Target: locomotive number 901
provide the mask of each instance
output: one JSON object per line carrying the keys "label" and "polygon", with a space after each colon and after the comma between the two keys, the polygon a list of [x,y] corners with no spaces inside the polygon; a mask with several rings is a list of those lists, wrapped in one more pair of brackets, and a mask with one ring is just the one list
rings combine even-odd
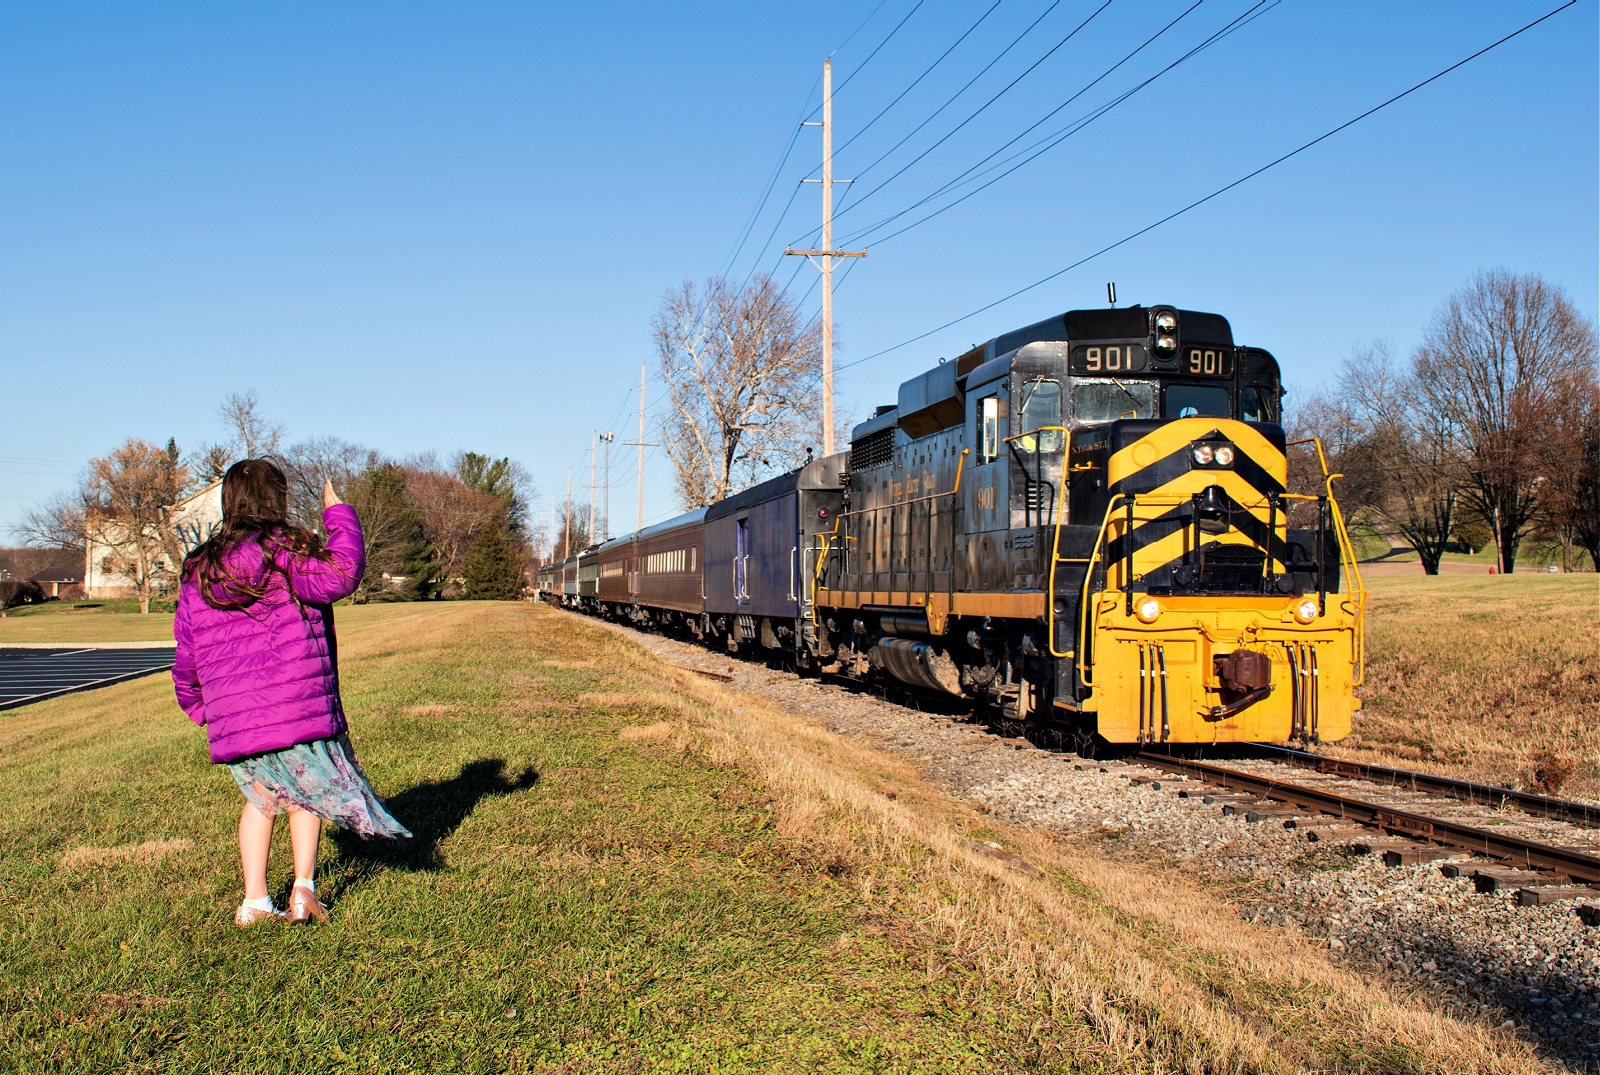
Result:
{"label": "locomotive number 901", "polygon": [[1144,371],[1148,364],[1147,352],[1141,344],[1133,342],[1074,347],[1070,357],[1070,374],[1077,376],[1127,373]]}
{"label": "locomotive number 901", "polygon": [[1206,348],[1192,347],[1187,350],[1186,372],[1192,375],[1231,378],[1233,374],[1233,351],[1225,348]]}

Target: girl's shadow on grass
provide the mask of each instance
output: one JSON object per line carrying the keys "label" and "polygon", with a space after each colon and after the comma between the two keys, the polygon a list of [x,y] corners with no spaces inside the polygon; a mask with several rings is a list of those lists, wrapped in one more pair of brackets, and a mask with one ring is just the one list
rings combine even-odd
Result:
{"label": "girl's shadow on grass", "polygon": [[378,870],[435,871],[445,868],[439,845],[469,816],[484,797],[505,795],[530,788],[538,782],[538,773],[530,766],[513,778],[507,778],[505,759],[480,759],[464,764],[459,774],[448,779],[418,784],[385,800],[385,808],[414,835],[409,839],[365,839],[347,830],[335,830],[331,839],[339,851],[335,866],[344,868],[330,896],[359,885]]}

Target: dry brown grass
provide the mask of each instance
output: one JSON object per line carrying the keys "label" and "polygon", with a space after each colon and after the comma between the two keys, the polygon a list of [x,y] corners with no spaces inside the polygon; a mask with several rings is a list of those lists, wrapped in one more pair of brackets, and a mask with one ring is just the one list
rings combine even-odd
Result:
{"label": "dry brown grass", "polygon": [[1600,596],[1595,575],[1513,575],[1373,579],[1367,647],[1368,671],[1353,737],[1330,752],[1362,760],[1411,767],[1547,793],[1600,798]]}
{"label": "dry brown grass", "polygon": [[[772,797],[779,832],[804,838],[835,876],[847,878],[868,902],[943,936],[942,956],[928,958],[927,975],[957,977],[974,1002],[997,991],[1051,1012],[1055,1035],[1078,1039],[1072,1053],[1081,1064],[1170,1072],[1335,1070],[1510,1073],[1546,1070],[1529,1045],[1480,1024],[1460,1021],[1341,967],[1299,937],[1243,923],[1229,906],[1179,873],[1110,862],[1068,849],[1041,833],[1004,828],[931,790],[910,767],[769,704],[629,650],[640,677],[670,678],[684,699],[708,718],[676,730],[679,745],[740,766]],[[1043,872],[1038,878],[1012,868],[971,837],[997,840]]]}
{"label": "dry brown grass", "polygon": [[406,707],[403,712],[410,716],[441,716],[453,712],[455,707],[439,704],[424,704]]}
{"label": "dry brown grass", "polygon": [[192,847],[192,841],[186,838],[155,840],[106,848],[88,846],[76,847],[61,857],[61,867],[65,870],[82,870],[129,864],[149,865]]}
{"label": "dry brown grass", "polygon": [[642,741],[664,741],[672,739],[677,731],[674,725],[663,721],[648,725],[623,727],[618,733],[618,738],[623,740]]}

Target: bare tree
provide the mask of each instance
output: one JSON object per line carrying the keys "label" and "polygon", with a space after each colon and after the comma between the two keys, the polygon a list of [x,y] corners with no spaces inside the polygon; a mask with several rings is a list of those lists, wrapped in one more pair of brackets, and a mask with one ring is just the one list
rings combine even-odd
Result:
{"label": "bare tree", "polygon": [[322,515],[322,493],[324,481],[331,481],[341,498],[346,498],[359,476],[381,463],[376,452],[332,436],[323,436],[298,442],[284,451],[280,460],[289,484],[290,511],[300,524],[311,530],[319,529]]}
{"label": "bare tree", "polygon": [[246,392],[230,392],[218,407],[218,415],[229,434],[228,441],[216,444],[202,444],[194,455],[193,464],[201,482],[208,483],[221,477],[233,463],[243,459],[278,455],[285,427],[284,423],[269,421],[260,414],[258,393],[252,389]]}
{"label": "bare tree", "polygon": [[1555,429],[1548,441],[1542,468],[1541,492],[1544,509],[1544,531],[1562,546],[1563,570],[1573,571],[1573,546],[1586,550],[1595,569],[1600,572],[1600,388],[1592,375],[1565,401],[1555,420]]}
{"label": "bare tree", "polygon": [[89,557],[108,575],[126,577],[139,599],[141,613],[149,613],[151,599],[157,591],[175,579],[182,557],[177,538],[166,521],[166,509],[176,501],[188,480],[187,469],[160,447],[132,438],[104,458],[91,459],[82,491],[84,538]]}
{"label": "bare tree", "polygon": [[473,487],[442,467],[435,455],[428,453],[404,463],[406,490],[419,515],[423,530],[435,550],[444,579],[462,578],[466,571],[467,554],[477,536],[489,525],[503,526],[507,517],[507,503],[500,497]]}
{"label": "bare tree", "polygon": [[81,494],[58,493],[28,512],[21,523],[13,528],[15,534],[29,544],[57,549],[82,548],[85,538],[84,502]]}
{"label": "bare tree", "polygon": [[720,277],[708,278],[699,289],[690,280],[664,295],[653,322],[660,377],[669,390],[670,412],[662,422],[664,445],[676,471],[676,494],[685,507],[701,506],[722,498],[771,471],[803,462],[805,444],[816,441],[820,419],[820,326],[768,277],[760,274],[741,290]]}
{"label": "bare tree", "polygon": [[1338,459],[1338,469],[1347,475],[1343,486],[1351,502],[1369,511],[1382,525],[1405,540],[1417,552],[1426,575],[1435,575],[1455,525],[1464,475],[1461,450],[1453,421],[1418,385],[1413,373],[1399,371],[1389,344],[1380,340],[1357,350],[1346,360],[1336,394],[1338,411],[1352,432]]}
{"label": "bare tree", "polygon": [[[1347,469],[1338,461],[1344,459],[1355,443],[1356,428],[1346,407],[1333,393],[1320,390],[1294,390],[1288,397],[1295,402],[1285,410],[1284,425],[1290,446],[1286,452],[1287,478],[1286,493],[1315,498],[1327,492],[1323,466],[1315,445],[1306,442],[1315,438],[1334,472]],[[1287,525],[1293,528],[1313,528],[1318,518],[1318,506],[1305,500],[1289,500],[1286,507]],[[1359,494],[1353,495],[1342,482],[1336,492],[1347,512],[1357,511],[1362,506]]]}
{"label": "bare tree", "polygon": [[593,537],[588,528],[587,505],[574,502],[570,513],[557,521],[558,531],[553,555],[557,558],[565,558],[589,547],[593,542]]}
{"label": "bare tree", "polygon": [[1546,457],[1555,414],[1594,372],[1595,328],[1575,310],[1564,292],[1535,274],[1517,275],[1503,268],[1482,272],[1443,303],[1428,327],[1413,362],[1415,381],[1431,407],[1448,416],[1459,433],[1466,458],[1465,494],[1473,507],[1489,521],[1502,573],[1513,571],[1518,546],[1539,511],[1541,458]]}

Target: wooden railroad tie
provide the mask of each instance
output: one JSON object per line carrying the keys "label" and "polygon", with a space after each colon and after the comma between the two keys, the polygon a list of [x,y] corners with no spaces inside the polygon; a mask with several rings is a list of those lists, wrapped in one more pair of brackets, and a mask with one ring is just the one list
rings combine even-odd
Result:
{"label": "wooden railroad tie", "polygon": [[1517,889],[1516,896],[1518,905],[1524,907],[1543,906],[1551,903],[1594,896],[1598,893],[1594,887],[1582,885],[1574,886],[1557,886],[1528,887]]}
{"label": "wooden railroad tie", "polygon": [[1437,847],[1418,846],[1409,848],[1391,848],[1384,852],[1384,864],[1390,868],[1421,864],[1448,857],[1459,853],[1449,849]]}

